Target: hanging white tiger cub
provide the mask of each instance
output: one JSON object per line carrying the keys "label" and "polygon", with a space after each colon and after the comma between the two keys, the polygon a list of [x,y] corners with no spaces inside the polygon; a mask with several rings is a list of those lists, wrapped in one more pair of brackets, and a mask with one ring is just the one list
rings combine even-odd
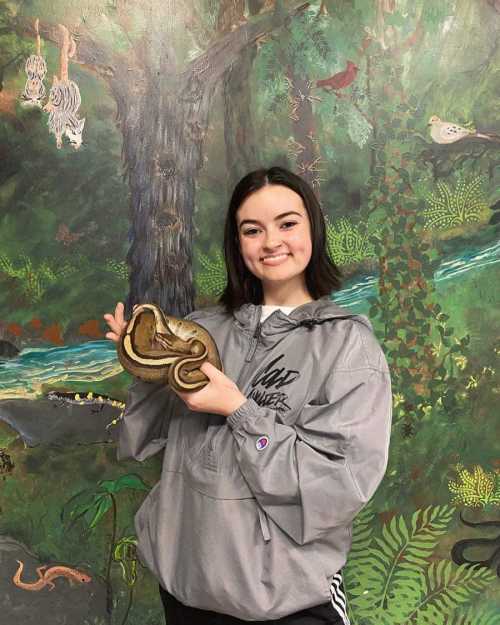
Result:
{"label": "hanging white tiger cub", "polygon": [[35,106],[41,108],[43,99],[45,98],[46,90],[43,81],[47,72],[47,66],[45,60],[41,55],[41,41],[39,31],[39,21],[37,17],[35,23],[35,27],[37,35],[37,53],[29,56],[25,64],[25,69],[27,76],[27,80],[21,98],[21,104],[24,106]]}
{"label": "hanging white tiger cub", "polygon": [[57,24],[62,34],[62,42],[60,50],[60,77],[53,75],[53,84],[50,90],[49,99],[43,110],[49,112],[48,124],[50,133],[55,134],[57,148],[61,149],[63,134],[67,136],[74,149],[78,149],[81,145],[85,118],[81,119],[77,118],[77,112],[81,103],[81,98],[78,85],[68,77],[68,59],[75,55],[76,43],[70,36],[67,28],[61,24]]}

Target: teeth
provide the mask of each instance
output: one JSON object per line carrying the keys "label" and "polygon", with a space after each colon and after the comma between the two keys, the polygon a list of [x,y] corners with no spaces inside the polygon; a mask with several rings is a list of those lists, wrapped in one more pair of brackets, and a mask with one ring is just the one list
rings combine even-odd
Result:
{"label": "teeth", "polygon": [[270,256],[264,257],[263,261],[264,260],[271,259],[275,259],[285,257],[288,255],[286,254],[279,254],[281,255],[274,256]]}

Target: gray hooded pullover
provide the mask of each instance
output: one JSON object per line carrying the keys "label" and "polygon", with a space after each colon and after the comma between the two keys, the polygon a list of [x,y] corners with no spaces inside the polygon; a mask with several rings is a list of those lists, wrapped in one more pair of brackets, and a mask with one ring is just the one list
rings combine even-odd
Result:
{"label": "gray hooded pullover", "polygon": [[220,415],[190,411],[181,399],[165,386],[136,381],[130,387],[126,410],[120,427],[118,459],[133,458],[141,461],[165,447],[161,480],[151,490],[135,517],[139,556],[166,590],[187,606],[229,614],[244,620],[271,620],[330,601],[330,583],[345,563],[351,544],[353,519],[375,492],[387,467],[392,411],[391,382],[387,362],[367,317],[355,314],[325,297],[296,307],[289,315],[278,309],[260,323],[262,305],[245,304],[229,315],[219,306],[193,312],[185,316],[206,328],[217,343],[226,375],[234,381],[248,400],[226,418]]}

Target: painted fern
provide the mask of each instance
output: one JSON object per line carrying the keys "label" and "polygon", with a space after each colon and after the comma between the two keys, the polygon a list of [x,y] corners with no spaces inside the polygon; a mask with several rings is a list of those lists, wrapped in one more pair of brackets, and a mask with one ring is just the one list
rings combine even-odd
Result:
{"label": "painted fern", "polygon": [[500,505],[500,474],[485,471],[480,465],[475,465],[470,472],[460,463],[456,465],[459,481],[456,482],[452,480],[448,481],[449,490],[455,494],[455,496],[452,501],[453,504],[461,504],[472,507],[483,507],[489,504],[494,505]]}
{"label": "painted fern", "polygon": [[[408,528],[403,517],[394,517],[389,526],[385,525],[382,530],[384,541],[375,539],[381,550],[385,544],[385,556],[388,552],[387,545],[392,549],[392,559],[381,597],[377,607],[384,611],[389,605],[390,599],[397,596],[401,599],[393,606],[398,614],[403,606],[399,605],[402,597],[406,597],[406,603],[410,604],[419,597],[418,578],[437,545],[441,536],[445,534],[455,511],[454,507],[446,505],[414,511]],[[372,554],[380,559],[380,553],[375,550]]]}
{"label": "painted fern", "polygon": [[[350,553],[351,558],[364,557],[367,549],[370,545],[372,540],[374,530],[373,525],[375,518],[375,514],[373,502],[369,502],[357,516],[353,525],[353,535]],[[356,575],[356,571],[352,571],[352,575]]]}
{"label": "painted fern", "polygon": [[478,608],[475,606],[470,606],[466,612],[459,612],[457,609],[446,625],[500,625],[500,611],[494,611],[490,609]]}
{"label": "painted fern", "polygon": [[371,507],[361,512],[354,525],[353,546],[345,570],[345,582],[352,625],[446,625],[446,619],[461,604],[470,602],[473,597],[496,578],[489,570],[465,565],[459,567],[447,560],[431,561],[440,538],[447,530],[455,510],[453,506],[443,505],[415,511],[409,522],[401,515],[397,515],[381,528],[381,536],[376,536],[369,527],[375,518]]}
{"label": "painted fern", "polygon": [[37,303],[41,301],[49,287],[53,284],[75,273],[78,270],[67,262],[45,261],[40,262],[38,266],[34,266],[32,259],[25,254],[20,254],[15,265],[6,254],[0,254],[0,275],[3,274],[15,280],[19,289],[30,303]]}
{"label": "painted fern", "polygon": [[468,223],[479,221],[482,213],[487,212],[489,208],[484,189],[485,180],[484,176],[478,175],[469,180],[461,179],[453,190],[443,181],[437,181],[437,191],[427,194],[427,206],[424,211],[426,229],[444,229]]}
{"label": "painted fern", "polygon": [[352,543],[347,564],[343,569],[343,577],[346,588],[349,588],[349,594],[354,597],[359,593],[369,592],[371,576],[376,575],[376,571],[366,563],[366,556],[373,540],[373,536],[375,519],[375,513],[373,507],[373,502],[369,502],[356,517],[353,524],[353,532]]}
{"label": "painted fern", "polygon": [[403,622],[413,622],[419,625],[445,625],[448,615],[452,614],[459,605],[468,603],[491,583],[496,580],[496,575],[488,569],[477,565],[473,566],[466,564],[457,567],[450,561],[441,560],[437,563],[431,563],[422,579],[422,598]]}
{"label": "painted fern", "polygon": [[366,258],[375,256],[373,244],[370,242],[370,238],[376,231],[376,229],[372,231],[363,224],[353,224],[347,218],[342,217],[336,222],[332,224],[326,215],[327,252],[335,264],[339,265],[361,261]]}
{"label": "painted fern", "polygon": [[211,257],[200,252],[196,253],[203,270],[195,275],[195,280],[199,294],[208,295],[216,296],[222,293],[226,285],[227,280],[224,259],[221,251],[218,248]]}

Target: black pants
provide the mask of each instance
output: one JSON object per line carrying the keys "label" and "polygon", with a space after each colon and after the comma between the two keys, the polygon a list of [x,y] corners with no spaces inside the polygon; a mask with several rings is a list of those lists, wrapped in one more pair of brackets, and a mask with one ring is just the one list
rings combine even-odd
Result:
{"label": "black pants", "polygon": [[327,603],[292,614],[275,620],[265,621],[246,621],[224,614],[202,610],[186,606],[181,603],[160,586],[160,594],[165,610],[166,625],[238,625],[248,623],[255,625],[260,625],[264,623],[271,623],[275,625],[343,625],[343,621],[340,615],[336,612],[331,603]]}

